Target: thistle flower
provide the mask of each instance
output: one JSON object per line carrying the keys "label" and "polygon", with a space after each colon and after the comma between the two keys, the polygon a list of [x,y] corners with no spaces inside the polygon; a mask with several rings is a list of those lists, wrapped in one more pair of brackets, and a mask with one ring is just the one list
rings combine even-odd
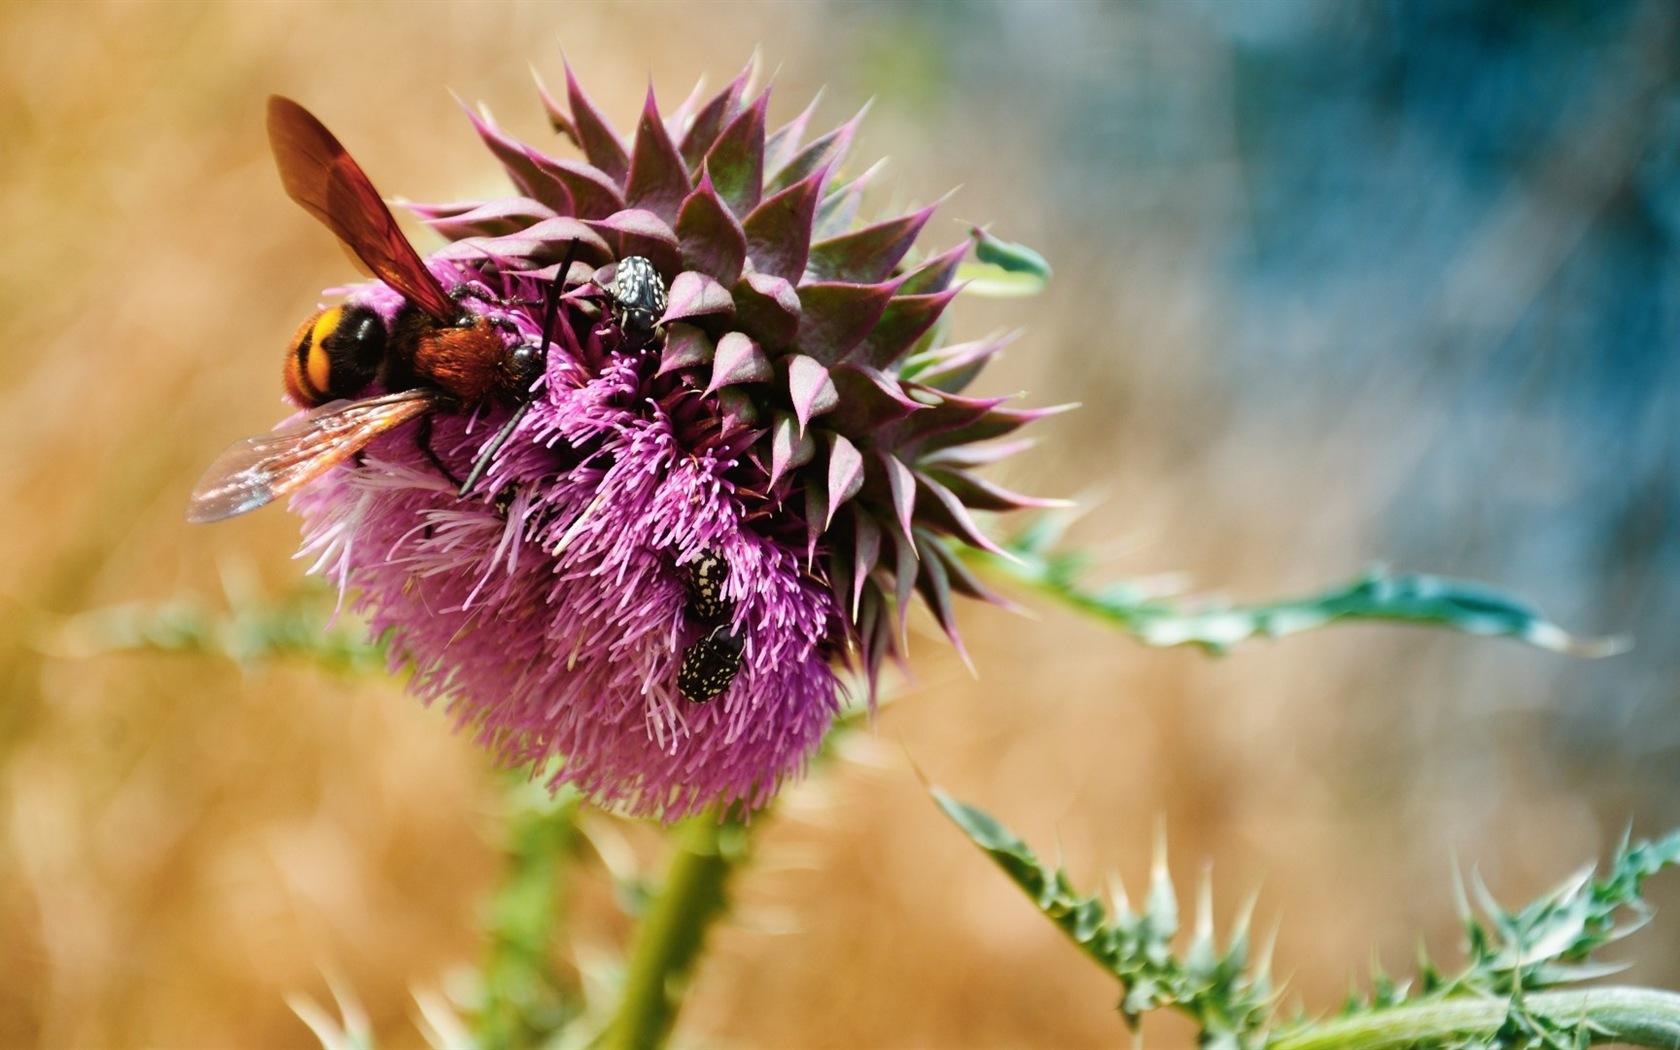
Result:
{"label": "thistle flower", "polygon": [[[427,265],[470,312],[490,316],[511,340],[551,344],[535,396],[465,497],[438,466],[464,478],[512,417],[506,407],[434,416],[429,447],[396,432],[293,497],[306,522],[304,552],[351,593],[421,698],[440,702],[510,764],[561,759],[555,777],[608,804],[673,820],[714,801],[760,806],[804,767],[840,707],[839,668],[859,671],[872,697],[884,658],[905,652],[905,611],[919,592],[957,646],[952,594],[992,598],[953,551],[956,542],[996,550],[971,513],[1037,505],[970,472],[1020,446],[992,443],[1044,413],[960,393],[1006,339],[945,345],[939,323],[968,242],[918,258],[912,245],[934,208],[865,224],[855,217],[874,168],[847,182],[836,178],[858,120],[808,140],[811,111],[767,134],[768,90],[749,99],[750,67],[717,94],[662,117],[650,92],[632,137],[620,137],[567,73],[568,106],[541,92],[551,123],[584,157],[551,157],[468,114],[519,193],[511,198],[412,208],[449,243]],[[346,290],[350,300],[394,317],[403,297],[380,283]]]}

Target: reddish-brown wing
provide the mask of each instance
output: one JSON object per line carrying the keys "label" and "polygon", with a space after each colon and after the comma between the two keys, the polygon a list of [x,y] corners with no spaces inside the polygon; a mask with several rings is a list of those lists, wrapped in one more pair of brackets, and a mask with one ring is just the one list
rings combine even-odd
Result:
{"label": "reddish-brown wing", "polygon": [[217,521],[253,510],[293,491],[365,448],[374,438],[435,408],[444,395],[434,390],[414,389],[351,402],[339,401],[324,405],[273,433],[250,438],[233,445],[212,463],[193,491],[186,518],[195,523]]}
{"label": "reddish-brown wing", "polygon": [[287,194],[328,226],[378,277],[442,324],[452,324],[461,312],[403,235],[391,213],[361,168],[321,122],[296,102],[278,95],[268,98],[268,128],[270,141]]}

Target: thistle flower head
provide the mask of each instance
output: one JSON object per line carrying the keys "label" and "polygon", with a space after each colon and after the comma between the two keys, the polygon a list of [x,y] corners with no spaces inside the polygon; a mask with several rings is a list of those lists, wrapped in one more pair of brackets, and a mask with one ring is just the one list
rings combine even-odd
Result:
{"label": "thistle flower head", "polygon": [[[552,124],[583,156],[555,156],[509,138],[482,116],[469,116],[518,192],[510,198],[413,207],[449,243],[426,263],[468,312],[491,317],[508,340],[546,348],[546,369],[527,408],[492,405],[432,416],[429,443],[398,430],[293,498],[306,523],[305,552],[352,593],[421,697],[441,702],[508,762],[559,760],[556,782],[571,782],[600,801],[673,819],[716,801],[757,807],[804,767],[840,706],[838,669],[855,668],[871,693],[884,659],[904,652],[906,609],[919,592],[955,643],[952,593],[990,597],[953,551],[953,543],[994,549],[972,514],[1035,504],[971,473],[1018,446],[994,443],[1042,413],[960,393],[1005,340],[945,345],[940,323],[966,243],[918,256],[912,246],[933,208],[869,223],[856,217],[873,169],[849,180],[839,175],[857,120],[822,135],[808,135],[809,110],[779,130],[766,130],[767,91],[749,98],[750,68],[717,94],[662,116],[651,93],[630,137],[619,135],[567,74],[567,104],[542,94]],[[347,293],[391,318],[404,304],[400,294],[377,283]],[[439,467],[464,478],[510,420],[512,429],[465,497]]]}

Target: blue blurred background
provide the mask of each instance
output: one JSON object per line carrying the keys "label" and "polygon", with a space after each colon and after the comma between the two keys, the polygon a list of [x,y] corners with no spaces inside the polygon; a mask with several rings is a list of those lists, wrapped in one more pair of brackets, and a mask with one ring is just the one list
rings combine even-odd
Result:
{"label": "blue blurred background", "polygon": [[[289,591],[296,526],[278,509],[204,531],[180,521],[196,473],[228,442],[274,422],[284,339],[347,268],[332,242],[280,194],[261,129],[263,97],[284,92],[321,114],[389,194],[434,201],[506,192],[445,89],[489,103],[508,131],[558,152],[527,79],[563,80],[553,40],[618,127],[629,128],[649,82],[672,105],[701,77],[722,84],[758,49],[776,80],[771,119],[790,120],[820,88],[819,124],[835,125],[875,98],[852,158],[892,157],[880,212],[961,188],[924,235],[933,249],[958,240],[968,219],[1043,251],[1057,275],[1039,299],[958,302],[959,328],[1027,327],[984,386],[1084,408],[1041,424],[1039,447],[996,472],[999,482],[1086,505],[1075,534],[1115,577],[1173,573],[1244,600],[1297,594],[1351,578],[1370,562],[1483,579],[1530,596],[1570,631],[1634,638],[1630,653],[1589,663],[1499,642],[1390,627],[1348,627],[1244,649],[1223,660],[1146,649],[1054,609],[1034,619],[963,609],[977,680],[925,629],[913,641],[914,687],[842,761],[785,798],[682,1025],[689,1042],[743,1045],[1091,1045],[1121,1042],[1112,991],[932,809],[910,764],[1064,856],[1078,885],[1143,881],[1156,823],[1166,828],[1182,884],[1211,862],[1221,923],[1255,885],[1294,999],[1328,1011],[1373,955],[1404,971],[1420,938],[1449,961],[1454,953],[1453,857],[1514,904],[1610,849],[1626,828],[1657,834],[1680,822],[1680,504],[1680,272],[1680,4],[1641,2],[682,3],[627,4],[8,4],[0,13],[0,550],[0,843],[0,1044],[296,1045],[305,1035],[282,998],[339,972],[366,1003],[383,1046],[418,1044],[411,991],[442,987],[483,948],[477,907],[499,869],[500,789],[484,755],[388,682],[74,650],[58,640],[63,618],[120,602]],[[1680,983],[1680,892],[1656,883],[1667,911],[1622,950],[1636,982]],[[598,891],[556,956],[610,953],[625,933]],[[657,839],[630,828],[627,849],[653,864]],[[1149,1043],[1183,1040],[1168,1021]]]}
{"label": "blue blurred background", "polygon": [[[1057,465],[1100,475],[1144,444],[1196,507],[1168,528],[1202,532],[1200,583],[1233,568],[1254,586],[1304,585],[1329,544],[1407,567],[1491,579],[1533,597],[1573,630],[1632,636],[1637,646],[1610,666],[1559,660],[1531,679],[1465,685],[1499,654],[1441,655],[1445,668],[1403,658],[1371,667],[1368,681],[1438,692],[1453,678],[1453,720],[1481,735],[1503,710],[1530,711],[1557,779],[1606,799],[1640,796],[1640,816],[1663,825],[1676,819],[1680,593],[1680,283],[1674,243],[1680,224],[1680,9],[1659,2],[1210,2],[927,5],[829,8],[839,34],[860,56],[848,77],[860,95],[873,83],[912,82],[884,105],[949,114],[998,152],[1005,176],[1032,183],[1030,217],[1075,290],[1058,298],[1061,372],[1042,381],[1101,410],[1070,417]],[[1270,542],[1266,582],[1213,553],[1257,524]],[[1355,765],[1396,791],[1433,760],[1403,746],[1376,768],[1362,748]],[[1351,704],[1342,714],[1373,744],[1418,715]],[[1021,222],[1002,193],[989,213]]]}

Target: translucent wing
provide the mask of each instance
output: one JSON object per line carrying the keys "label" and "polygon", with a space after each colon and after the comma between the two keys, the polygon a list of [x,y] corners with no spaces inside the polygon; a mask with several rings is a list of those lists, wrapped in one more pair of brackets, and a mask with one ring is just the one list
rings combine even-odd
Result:
{"label": "translucent wing", "polygon": [[187,512],[188,521],[198,523],[217,521],[256,509],[303,486],[366,447],[374,438],[435,408],[443,395],[434,390],[416,389],[350,402],[337,400],[272,433],[253,437],[233,445],[211,464],[193,492]]}
{"label": "translucent wing", "polygon": [[397,222],[361,168],[322,123],[299,104],[281,96],[270,96],[268,104],[268,133],[284,187],[290,197],[323,222],[378,277],[444,325],[455,322],[460,311],[402,233]]}

